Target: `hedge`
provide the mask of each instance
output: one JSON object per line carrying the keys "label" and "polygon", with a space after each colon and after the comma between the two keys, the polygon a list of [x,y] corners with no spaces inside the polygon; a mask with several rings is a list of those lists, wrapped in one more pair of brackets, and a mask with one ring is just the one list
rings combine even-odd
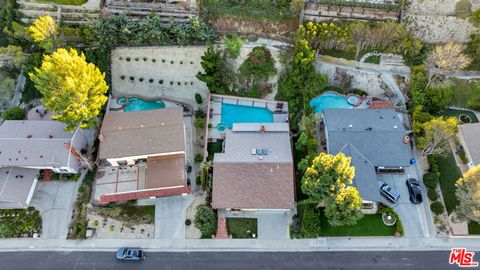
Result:
{"label": "hedge", "polygon": [[423,181],[426,187],[427,186],[429,188],[434,189],[438,186],[439,180],[439,179],[438,175],[432,172],[427,172],[429,173],[425,173],[423,177]]}
{"label": "hedge", "polygon": [[196,213],[194,221],[194,225],[200,230],[202,234],[202,238],[209,238],[213,235],[214,235],[217,229],[217,220],[215,212],[210,208],[205,205],[199,205],[196,210]]}
{"label": "hedge", "polygon": [[316,237],[320,234],[321,230],[320,221],[320,210],[313,206],[306,207],[303,213],[302,224],[302,232],[305,237],[309,237],[312,238]]}
{"label": "hedge", "polygon": [[429,188],[427,192],[427,195],[430,200],[430,201],[434,202],[435,201],[439,198],[439,195],[435,189],[433,189]]}
{"label": "hedge", "polygon": [[430,204],[430,208],[433,213],[438,215],[442,214],[445,210],[445,209],[442,203],[437,201],[435,202],[434,202]]}

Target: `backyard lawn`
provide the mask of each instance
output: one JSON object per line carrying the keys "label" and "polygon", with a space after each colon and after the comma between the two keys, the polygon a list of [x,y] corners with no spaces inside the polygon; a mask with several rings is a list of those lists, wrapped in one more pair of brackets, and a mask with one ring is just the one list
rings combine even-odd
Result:
{"label": "backyard lawn", "polygon": [[441,156],[437,157],[437,161],[439,166],[440,174],[440,178],[439,180],[446,207],[449,214],[454,210],[458,203],[457,199],[455,195],[455,184],[458,179],[462,176],[460,169],[456,165],[455,159],[452,152],[449,150],[445,156]]}
{"label": "backyard lawn", "polygon": [[[451,117],[456,117],[457,119],[464,120],[462,119],[464,118],[460,119],[461,114],[462,115],[466,115],[470,118],[472,123],[478,123],[479,121],[475,114],[473,112],[469,111],[461,110],[447,109],[443,111],[442,110],[441,115]],[[462,123],[461,121],[459,122]]]}
{"label": "backyard lawn", "polygon": [[358,221],[356,225],[335,227],[331,226],[328,222],[327,218],[322,211],[321,220],[321,236],[394,236],[396,230],[396,226],[387,226],[382,222],[381,214],[369,215],[365,215],[362,219]]}
{"label": "backyard lawn", "polygon": [[472,221],[470,223],[469,221],[468,228],[469,234],[473,234],[480,235],[480,224]]}
{"label": "backyard lawn", "polygon": [[[227,226],[229,234],[234,238],[256,238],[258,237],[257,230],[257,219],[253,218],[227,218]],[[255,237],[253,237],[253,234],[255,234]]]}
{"label": "backyard lawn", "polygon": [[36,0],[39,2],[53,3],[65,5],[82,5],[86,3],[88,1],[86,0]]}
{"label": "backyard lawn", "polygon": [[454,83],[453,99],[451,104],[458,107],[469,108],[469,109],[480,110],[480,88],[475,86],[475,80],[452,79]]}

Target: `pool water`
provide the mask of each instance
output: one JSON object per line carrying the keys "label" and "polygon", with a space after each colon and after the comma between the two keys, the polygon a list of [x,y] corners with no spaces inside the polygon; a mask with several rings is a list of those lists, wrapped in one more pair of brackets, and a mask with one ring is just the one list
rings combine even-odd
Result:
{"label": "pool water", "polygon": [[265,108],[261,108],[248,106],[228,104],[222,104],[221,122],[225,124],[228,128],[232,128],[233,123],[273,123],[273,113],[269,110]]}
{"label": "pool water", "polygon": [[350,109],[354,107],[347,101],[347,98],[336,94],[330,93],[325,93],[315,98],[310,101],[310,107],[314,108],[314,111],[319,113],[323,113],[323,110],[327,108],[328,109],[340,108],[345,109]]}
{"label": "pool water", "polygon": [[160,100],[144,100],[140,98],[133,97],[128,99],[128,104],[123,107],[124,111],[127,112],[139,111],[146,110],[150,110],[161,109],[165,108],[165,103]]}

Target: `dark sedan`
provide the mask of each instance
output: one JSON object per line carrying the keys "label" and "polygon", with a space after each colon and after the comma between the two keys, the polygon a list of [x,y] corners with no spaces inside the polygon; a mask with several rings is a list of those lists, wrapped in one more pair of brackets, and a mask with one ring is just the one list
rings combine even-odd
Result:
{"label": "dark sedan", "polygon": [[422,191],[422,189],[417,179],[411,178],[409,179],[407,179],[406,183],[409,193],[410,201],[415,204],[419,204],[423,201],[421,189]]}
{"label": "dark sedan", "polygon": [[119,248],[116,254],[116,258],[121,261],[140,261],[146,258],[145,257],[143,250],[140,248]]}

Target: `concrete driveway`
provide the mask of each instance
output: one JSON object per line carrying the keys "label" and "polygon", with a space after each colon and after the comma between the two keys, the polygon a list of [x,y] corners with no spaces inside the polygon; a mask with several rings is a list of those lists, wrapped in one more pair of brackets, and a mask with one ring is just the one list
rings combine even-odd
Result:
{"label": "concrete driveway", "polygon": [[257,217],[257,221],[258,239],[289,239],[289,225],[291,221],[291,214],[286,211],[270,211],[264,210],[258,212]]}
{"label": "concrete driveway", "polygon": [[391,204],[382,197],[382,203],[391,207],[396,211],[400,218],[404,228],[405,237],[427,237],[434,236],[433,225],[428,207],[428,201],[425,190],[423,188],[423,203],[416,205],[410,202],[408,189],[406,185],[406,180],[409,178],[415,178],[419,180],[416,169],[415,167],[408,167],[405,174],[383,174],[379,175],[379,179],[380,179],[394,188],[400,195],[399,202],[395,205]]}
{"label": "concrete driveway", "polygon": [[72,210],[79,186],[81,182],[80,179],[75,182],[39,182],[30,204],[40,211],[42,218],[42,238],[62,239],[66,239],[68,233],[68,229],[72,214]]}
{"label": "concrete driveway", "polygon": [[193,201],[194,199],[193,195],[188,195],[186,196],[176,196],[160,198],[155,198],[155,238],[160,239],[185,239],[185,227],[186,211],[189,206]]}

